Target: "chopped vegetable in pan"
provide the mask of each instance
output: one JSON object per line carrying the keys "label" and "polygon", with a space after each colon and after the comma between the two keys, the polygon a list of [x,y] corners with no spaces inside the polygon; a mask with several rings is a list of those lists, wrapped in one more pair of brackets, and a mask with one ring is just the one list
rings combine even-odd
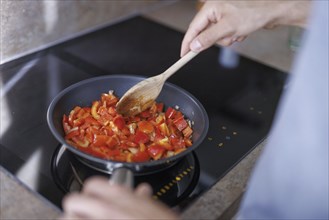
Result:
{"label": "chopped vegetable in pan", "polygon": [[164,104],[154,102],[152,106],[148,109],[135,116],[128,117],[124,117],[116,112],[115,106],[119,99],[110,91],[101,95],[101,99],[93,102],[91,107],[81,107],[77,106],[67,115],[63,115],[63,128],[65,132],[65,140],[73,146],[84,152],[100,158],[124,162],[143,162],[165,158],[175,155],[185,150],[192,145],[191,137],[193,132],[190,122],[186,120],[183,114],[177,109],[169,107],[164,112]]}

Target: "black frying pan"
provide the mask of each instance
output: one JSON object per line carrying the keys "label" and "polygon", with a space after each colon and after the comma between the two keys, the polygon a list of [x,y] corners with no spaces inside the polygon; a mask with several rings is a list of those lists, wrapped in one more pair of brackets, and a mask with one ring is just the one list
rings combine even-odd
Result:
{"label": "black frying pan", "polygon": [[48,124],[52,133],[60,143],[64,145],[83,163],[93,168],[103,172],[110,173],[119,168],[125,168],[131,171],[136,175],[147,174],[167,168],[186,155],[192,152],[203,140],[207,134],[209,123],[207,114],[201,103],[192,95],[186,91],[170,83],[165,84],[157,101],[165,103],[165,108],[170,106],[173,107],[177,105],[185,116],[189,119],[194,122],[192,139],[193,145],[186,150],[177,155],[168,158],[155,161],[143,162],[139,163],[119,162],[100,158],[87,154],[68,144],[64,138],[64,131],[62,127],[62,120],[63,114],[69,114],[70,110],[77,106],[91,106],[92,102],[99,99],[101,94],[113,90],[116,96],[120,97],[130,88],[137,83],[145,78],[136,76],[120,75],[108,75],[85,80],[72,85],[60,92],[53,100],[48,108],[47,117]]}

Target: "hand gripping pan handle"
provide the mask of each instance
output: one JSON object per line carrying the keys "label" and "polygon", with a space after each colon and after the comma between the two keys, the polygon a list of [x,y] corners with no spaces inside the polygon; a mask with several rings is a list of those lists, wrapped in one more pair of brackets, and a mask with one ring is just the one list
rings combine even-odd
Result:
{"label": "hand gripping pan handle", "polygon": [[122,167],[115,169],[112,174],[110,180],[109,179],[110,184],[114,184],[121,185],[131,188],[135,187],[134,186],[134,177],[133,172],[129,169]]}

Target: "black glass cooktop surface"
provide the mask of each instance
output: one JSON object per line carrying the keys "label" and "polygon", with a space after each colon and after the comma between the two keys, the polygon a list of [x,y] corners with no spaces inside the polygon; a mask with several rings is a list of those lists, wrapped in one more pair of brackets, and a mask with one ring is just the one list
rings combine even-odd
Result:
{"label": "black glass cooktop surface", "polygon": [[[61,200],[72,184],[79,185],[79,181],[74,183],[70,160],[65,162],[63,158],[70,157],[68,152],[61,155],[57,161],[60,168],[54,168],[54,159],[60,150],[59,144],[51,134],[46,121],[46,111],[52,99],[63,89],[72,84],[85,79],[101,75],[120,74],[151,76],[162,72],[178,59],[183,34],[142,17],[137,16],[60,44],[1,65],[0,83],[1,87],[1,126],[0,159],[1,165],[12,173],[32,190],[40,194],[60,208]],[[175,74],[168,81],[192,93],[204,106],[208,114],[210,122],[209,132],[201,145],[184,161],[186,167],[168,170],[168,181],[154,181],[160,174],[151,175],[140,180],[150,182],[155,190],[155,197],[161,200],[164,192],[171,191],[167,188],[181,191],[177,198],[171,199],[167,204],[184,208],[219,180],[267,135],[282,91],[287,74],[236,54],[231,54],[230,65],[223,61],[224,49],[217,47],[212,47],[200,54]],[[183,186],[170,184],[176,177],[189,179],[189,184]],[[81,171],[78,164],[78,172],[83,172],[81,180],[98,172]]]}

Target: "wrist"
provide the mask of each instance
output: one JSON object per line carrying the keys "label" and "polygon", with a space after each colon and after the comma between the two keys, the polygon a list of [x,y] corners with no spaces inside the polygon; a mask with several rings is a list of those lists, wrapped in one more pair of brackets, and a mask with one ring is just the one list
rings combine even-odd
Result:
{"label": "wrist", "polygon": [[294,1],[287,0],[283,1],[279,1],[279,2],[273,9],[273,14],[271,22],[270,20],[270,25],[274,26],[283,25],[306,27],[308,18],[309,16],[311,1],[310,0]]}

